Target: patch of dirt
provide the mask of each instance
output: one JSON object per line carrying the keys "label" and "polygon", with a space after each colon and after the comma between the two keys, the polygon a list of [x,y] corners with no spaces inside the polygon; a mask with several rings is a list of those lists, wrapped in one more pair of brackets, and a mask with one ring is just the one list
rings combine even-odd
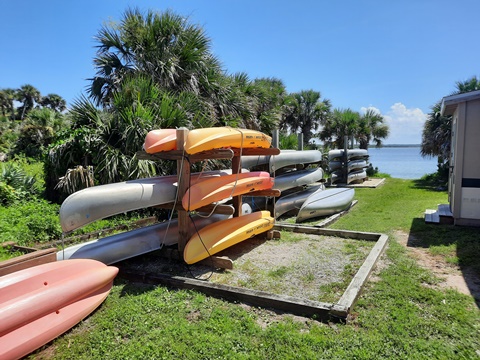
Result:
{"label": "patch of dirt", "polygon": [[396,231],[394,235],[398,239],[399,243],[407,248],[412,257],[416,259],[419,265],[433,272],[441,281],[438,285],[441,288],[452,288],[461,293],[474,297],[477,301],[480,300],[480,279],[472,272],[467,269],[463,269],[463,271],[457,266],[445,262],[442,257],[432,255],[426,248],[414,246],[418,242],[413,235],[400,231]]}

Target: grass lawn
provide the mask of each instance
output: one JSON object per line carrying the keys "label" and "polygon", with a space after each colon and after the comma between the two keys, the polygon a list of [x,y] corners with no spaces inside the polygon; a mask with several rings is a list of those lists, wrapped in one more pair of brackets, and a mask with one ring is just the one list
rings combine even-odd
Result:
{"label": "grass lawn", "polygon": [[195,292],[128,283],[118,280],[108,298],[94,314],[67,333],[33,354],[30,358],[79,359],[286,359],[292,358],[315,359],[474,359],[480,357],[480,312],[474,298],[439,286],[441,280],[429,270],[419,266],[406,247],[399,242],[398,234],[407,233],[414,244],[444,262],[461,270],[467,268],[479,275],[480,238],[478,229],[460,228],[449,226],[424,224],[423,211],[448,201],[446,193],[433,190],[420,181],[388,179],[384,185],[376,189],[356,189],[358,204],[331,228],[386,233],[390,238],[388,248],[372,278],[368,283],[354,310],[354,319],[348,324],[325,324],[309,319],[277,314],[269,310],[219,300]]}

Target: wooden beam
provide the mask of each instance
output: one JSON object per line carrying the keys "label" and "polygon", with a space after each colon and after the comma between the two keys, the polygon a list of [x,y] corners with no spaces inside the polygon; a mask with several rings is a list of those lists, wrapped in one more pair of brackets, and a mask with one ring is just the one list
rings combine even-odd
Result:
{"label": "wooden beam", "polygon": [[243,302],[254,306],[268,308],[286,312],[301,316],[311,317],[317,320],[324,321],[337,321],[342,320],[340,314],[332,316],[330,312],[334,305],[330,303],[326,303],[280,295],[259,291],[220,284],[213,283],[206,281],[176,276],[171,276],[163,274],[139,273],[124,270],[120,267],[119,277],[132,281],[139,281],[143,283],[156,284],[160,284],[176,288],[196,290],[205,294],[211,296],[237,302]]}
{"label": "wooden beam", "polygon": [[230,149],[217,149],[209,151],[194,154],[187,154],[180,150],[173,150],[166,152],[161,152],[153,154],[149,154],[144,151],[138,151],[136,154],[137,158],[144,160],[151,160],[155,161],[162,160],[180,160],[184,157],[188,158],[191,163],[205,160],[206,159],[230,159],[234,156],[234,152]]}
{"label": "wooden beam", "polygon": [[268,197],[277,197],[281,196],[281,190],[276,189],[273,189],[269,190],[264,190],[254,191],[244,195],[246,196],[263,197],[267,196]]}
{"label": "wooden beam", "polygon": [[362,265],[352,280],[344,293],[340,299],[336,304],[337,305],[346,309],[348,313],[350,312],[357,300],[374,266],[384,250],[388,241],[388,236],[384,234],[378,234],[379,238]]}
{"label": "wooden beam", "polygon": [[0,276],[6,275],[17,271],[29,268],[35,266],[47,263],[56,261],[56,256],[57,248],[51,248],[44,250],[39,250],[32,252],[19,256],[0,262]]}
{"label": "wooden beam", "polygon": [[244,149],[236,148],[231,148],[234,153],[235,156],[244,155],[279,155],[280,153],[280,149],[278,148],[242,148]]}
{"label": "wooden beam", "polygon": [[[181,201],[188,188],[190,179],[190,163],[184,158],[177,160],[177,174],[178,178],[177,195],[178,199]],[[189,213],[183,209],[177,209],[179,231],[178,242],[178,250],[182,253],[191,236],[189,221]],[[183,152],[185,142],[189,131],[185,128],[181,128],[176,130],[177,136],[177,149]]]}
{"label": "wooden beam", "polygon": [[[237,195],[239,196],[234,196],[232,199],[234,209],[234,213],[233,215],[234,217],[238,217],[242,215],[242,195]],[[232,174],[237,174],[241,172],[241,158],[239,155],[235,155],[232,159]]]}

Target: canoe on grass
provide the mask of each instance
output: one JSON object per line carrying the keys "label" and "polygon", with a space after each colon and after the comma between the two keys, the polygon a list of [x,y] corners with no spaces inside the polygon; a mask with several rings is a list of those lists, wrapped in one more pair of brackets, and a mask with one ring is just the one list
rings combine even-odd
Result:
{"label": "canoe on grass", "polygon": [[351,203],[355,194],[354,189],[348,188],[336,188],[334,189],[329,189],[317,192],[308,197],[300,209],[296,221],[297,223],[309,219],[322,216],[329,216],[347,209]]}
{"label": "canoe on grass", "polygon": [[[57,252],[57,261],[72,259],[94,259],[108,265],[160,249],[163,245],[167,246],[177,244],[179,230],[177,218],[170,221],[152,225],[129,231],[71,246]],[[209,217],[192,216],[189,222],[190,230],[194,232],[201,229],[209,224],[223,220],[228,219],[229,215],[218,214],[214,214]]]}
{"label": "canoe on grass", "polygon": [[194,210],[212,203],[220,201],[231,197],[249,193],[254,191],[271,189],[273,185],[273,180],[268,172],[251,172],[249,173],[234,174],[215,178],[211,178],[205,179],[191,186],[186,192],[182,199],[182,205],[185,210],[189,211]]}
{"label": "canoe on grass", "polygon": [[18,271],[0,278],[0,359],[17,359],[26,355],[54,339],[75,325],[97,308],[109,294],[118,269],[93,260],[78,259],[60,262],[53,262]]}
{"label": "canoe on grass", "polygon": [[269,230],[274,226],[274,220],[270,215],[270,211],[259,211],[254,213],[217,222],[207,226],[202,229],[189,240],[184,250],[184,259],[187,264],[193,264],[249,238]]}
{"label": "canoe on grass", "polygon": [[[111,216],[135,210],[173,202],[175,199],[177,188],[177,175],[140,179],[110,184],[95,186],[81,190],[70,195],[62,204],[59,212],[61,227],[64,232],[69,232],[79,228],[95,221]],[[206,178],[231,175],[231,170],[224,170],[199,173],[194,173],[191,177],[191,183],[193,184]]]}
{"label": "canoe on grass", "polygon": [[286,213],[292,211],[296,210],[298,212],[305,201],[308,197],[318,191],[322,191],[325,189],[324,185],[319,185],[315,186],[311,186],[304,190],[300,191],[280,197],[275,203],[275,219]]}

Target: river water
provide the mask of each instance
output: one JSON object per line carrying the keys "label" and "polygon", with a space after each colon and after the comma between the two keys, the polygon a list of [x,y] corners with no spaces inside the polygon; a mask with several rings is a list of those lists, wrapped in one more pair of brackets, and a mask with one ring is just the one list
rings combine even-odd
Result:
{"label": "river water", "polygon": [[371,147],[368,149],[369,161],[374,168],[378,168],[379,172],[389,174],[394,178],[411,179],[418,179],[427,174],[435,173],[437,170],[437,158],[425,157],[425,158],[420,155],[420,147],[385,147],[379,148]]}

